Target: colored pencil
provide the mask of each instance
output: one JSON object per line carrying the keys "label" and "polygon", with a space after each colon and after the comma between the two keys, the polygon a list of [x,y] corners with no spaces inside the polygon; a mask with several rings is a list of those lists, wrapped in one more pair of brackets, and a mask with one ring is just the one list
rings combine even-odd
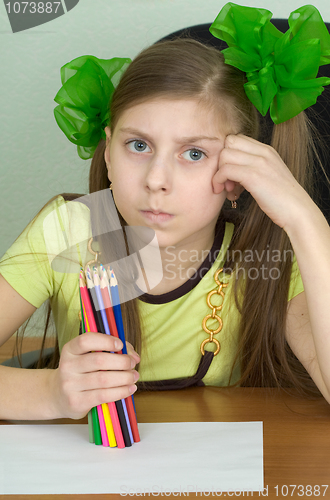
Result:
{"label": "colored pencil", "polygon": [[93,426],[95,442],[96,445],[102,445],[102,438],[99,420],[98,421],[98,416],[97,407],[93,407],[91,410],[92,416]]}
{"label": "colored pencil", "polygon": [[[101,332],[106,334],[111,335],[106,315],[99,282],[99,277],[96,267],[93,274],[93,282],[96,295],[97,304],[93,305],[99,307],[101,315],[101,320],[98,326]],[[123,428],[125,428],[125,422],[122,422],[119,416],[117,404],[114,402],[109,402],[108,406],[110,413],[115,436],[118,447],[121,448],[125,447],[125,442],[123,434]],[[122,399],[122,405],[125,404]],[[128,415],[127,418],[128,421]],[[127,421],[126,424],[127,427]]]}
{"label": "colored pencil", "polygon": [[[88,413],[88,422],[90,441],[91,439],[91,430],[92,428],[93,435],[92,442],[98,445],[102,445],[102,439],[99,420],[97,414],[97,408],[92,408]],[[80,301],[83,309],[82,318],[82,331],[85,333],[90,331],[86,311],[82,300],[81,293],[81,288],[80,291]],[[84,285],[84,281],[83,276],[80,276],[81,287]]]}
{"label": "colored pencil", "polygon": [[[126,447],[131,445],[134,441],[133,440],[133,435],[131,429],[130,423],[125,401],[123,400],[116,401],[115,404],[119,420],[122,433]],[[104,306],[99,286],[95,286],[95,284],[93,281],[94,287],[95,299],[94,306],[100,308],[100,315],[97,317],[99,321],[98,325],[99,329],[102,333],[106,333],[106,330],[111,334],[107,324],[107,328],[104,327],[103,320],[107,323],[106,315],[104,310]],[[95,268],[94,273],[94,278],[99,284],[97,271]]]}
{"label": "colored pencil", "polygon": [[[98,331],[96,325],[91,303],[86,285],[82,272],[80,272],[79,285],[82,301],[83,302],[88,320],[89,331]],[[109,446],[108,434],[107,431],[103,413],[102,406],[98,404],[97,409],[97,413],[99,418],[99,422],[103,446]]]}
{"label": "colored pencil", "polygon": [[[95,331],[118,337],[122,340],[123,346],[121,353],[127,354],[124,330],[119,298],[118,285],[114,272],[106,269],[101,265],[99,271],[94,265],[93,274],[88,266],[85,273],[82,269],[79,278],[80,301],[82,321],[82,332]],[[90,410],[88,418],[90,441],[107,446],[122,448],[127,447],[140,440],[137,424],[133,395],[129,397],[118,401],[100,405]]]}
{"label": "colored pencil", "polygon": [[[88,421],[90,441],[94,443],[94,441],[96,445],[102,445],[102,438],[100,428],[100,426],[97,414],[97,410],[94,406],[88,413]],[[86,312],[84,306],[83,309],[84,317],[83,326],[83,331],[90,331],[89,328],[90,327],[86,328],[86,324],[88,325]],[[92,436],[91,438],[91,434],[92,432]]]}
{"label": "colored pencil", "polygon": [[115,436],[114,429],[110,412],[108,404],[104,403],[102,405],[102,409],[108,437],[109,445],[111,447],[116,447],[117,445],[116,437]]}
{"label": "colored pencil", "polygon": [[[118,419],[118,418],[115,406],[110,405],[110,408],[107,403],[102,403],[101,407],[102,407],[103,416],[108,439],[109,446],[113,447],[117,446],[117,442],[115,433],[114,428]],[[99,310],[97,297],[95,291],[94,282],[93,282],[90,269],[88,267],[86,274],[87,286],[88,290],[91,295],[91,305],[96,325],[97,331],[104,333],[101,310]]]}
{"label": "colored pencil", "polygon": [[91,298],[90,304],[91,304],[92,315],[93,315],[95,321],[94,322],[95,330],[93,331],[104,333],[101,329],[102,322],[102,318],[100,310],[98,308],[98,303],[93,281],[92,278],[92,274],[90,269],[88,265],[86,272],[86,278],[87,288]]}
{"label": "colored pencil", "polygon": [[126,414],[125,414],[124,410],[124,405],[122,404],[122,400],[116,400],[115,403],[120,423],[121,423],[121,428],[124,441],[125,445],[125,447],[130,447],[135,442],[131,439],[128,427],[129,421],[128,415],[127,412],[126,406],[125,404]]}
{"label": "colored pencil", "polygon": [[[110,330],[111,335],[116,336],[118,339],[119,337],[118,333],[111,302],[111,297],[109,281],[106,270],[101,264],[100,286],[104,305],[105,309]],[[122,353],[122,351],[118,351],[118,353]]]}
{"label": "colored pencil", "polygon": [[[81,320],[81,332],[84,333],[86,332],[86,315],[84,307],[82,301],[81,294],[79,293],[80,302]],[[88,424],[89,436],[89,440],[91,443],[95,443],[94,431],[93,426],[92,416],[91,409],[88,413]]]}
{"label": "colored pencil", "polygon": [[[122,353],[127,354],[125,335],[122,316],[121,312],[119,292],[118,289],[118,283],[115,275],[113,270],[108,268],[108,272],[110,288],[112,306],[117,327],[119,337],[123,343],[123,348]],[[140,437],[138,429],[134,400],[134,396],[130,396],[126,399],[128,412],[133,434],[134,442],[140,442]]]}
{"label": "colored pencil", "polygon": [[[114,315],[111,307],[111,303],[108,288],[108,280],[106,276],[106,272],[105,268],[101,265],[100,289],[101,291],[103,302],[110,331],[110,334],[119,338],[115,321]],[[126,447],[125,442],[129,444],[126,433],[126,441],[124,438],[118,417],[118,422],[119,426],[120,434],[117,438],[118,447]],[[115,403],[111,403],[116,405],[117,410],[117,414],[120,414],[122,419],[124,418],[122,411],[120,406]],[[131,437],[130,441],[133,442],[134,440],[134,434],[131,428]],[[129,413],[126,408],[127,420],[126,421],[130,422]],[[118,353],[122,353],[122,351],[118,351]],[[105,272],[105,277],[103,276]],[[124,430],[126,429],[124,426]],[[128,426],[127,431],[128,433]]]}

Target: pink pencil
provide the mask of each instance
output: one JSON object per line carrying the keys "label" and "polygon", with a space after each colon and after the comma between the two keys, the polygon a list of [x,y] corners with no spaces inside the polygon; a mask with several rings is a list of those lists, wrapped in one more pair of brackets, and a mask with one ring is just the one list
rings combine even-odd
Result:
{"label": "pink pencil", "polygon": [[[125,442],[123,436],[119,419],[117,411],[116,404],[113,402],[109,402],[108,405],[115,436],[117,443],[117,447],[120,448],[125,448]],[[101,289],[102,297],[106,298],[103,293],[102,287]],[[96,277],[99,278],[98,274]],[[98,283],[98,281],[95,282]],[[95,273],[96,275],[96,270]],[[94,277],[95,279],[95,274]]]}
{"label": "pink pencil", "polygon": [[[134,404],[134,397],[129,395],[125,400],[131,428],[133,435],[134,442],[139,442],[140,438],[136,416]],[[117,323],[111,301],[111,294],[110,287],[113,291],[117,282],[117,281],[111,278],[112,273],[114,277],[113,270],[110,274],[109,281],[105,268],[102,269],[105,283],[109,284],[109,288],[105,289],[108,294],[110,307],[107,311],[111,312],[116,333],[120,337],[118,332],[119,326]],[[122,328],[121,330],[122,334],[121,339],[123,342],[123,348],[122,352],[127,353],[125,338],[125,336],[121,319],[121,324]],[[119,302],[117,306],[115,306],[121,318],[121,312]]]}
{"label": "pink pencil", "polygon": [[[90,300],[88,292],[85,281],[83,276],[83,272],[81,270],[80,274],[79,283],[82,300],[83,301],[88,321],[89,330],[87,331],[92,331],[97,332],[97,329]],[[109,443],[106,428],[102,407],[101,405],[98,405],[97,408],[100,426],[102,441],[103,446],[109,446]]]}

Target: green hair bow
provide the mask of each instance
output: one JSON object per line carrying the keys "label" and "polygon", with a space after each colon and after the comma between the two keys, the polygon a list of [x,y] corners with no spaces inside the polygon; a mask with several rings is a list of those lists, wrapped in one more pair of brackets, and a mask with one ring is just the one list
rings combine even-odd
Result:
{"label": "green hair bow", "polygon": [[323,85],[330,85],[330,78],[325,77],[317,78],[319,66],[330,63],[330,36],[318,10],[313,5],[307,5],[299,8],[291,13],[288,20],[289,28],[285,33],[280,32],[270,21],[272,13],[265,9],[240,6],[229,2],[222,9],[210,28],[211,34],[227,43],[229,47],[222,51],[225,59],[225,63],[236,67],[245,72],[248,80],[244,85],[245,91],[249,99],[263,116],[270,110],[270,116],[275,124],[281,123],[295,116],[316,102],[317,98],[324,90]]}
{"label": "green hair bow", "polygon": [[59,104],[54,110],[55,119],[60,128],[71,142],[77,145],[78,154],[83,159],[88,159],[92,157],[101,137],[106,138],[104,129],[110,122],[109,109],[109,102],[122,74],[131,62],[129,58],[113,58],[109,60],[104,60],[91,56],[81,56],[68,63],[61,68],[61,76],[62,86],[53,100]]}

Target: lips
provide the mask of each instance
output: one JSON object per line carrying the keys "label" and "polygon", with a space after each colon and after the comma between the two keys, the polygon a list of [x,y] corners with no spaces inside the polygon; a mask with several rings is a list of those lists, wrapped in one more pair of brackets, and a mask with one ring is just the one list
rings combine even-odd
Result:
{"label": "lips", "polygon": [[141,210],[141,214],[142,214],[144,218],[151,222],[158,223],[166,222],[170,220],[174,217],[174,215],[158,210],[146,209],[148,210]]}

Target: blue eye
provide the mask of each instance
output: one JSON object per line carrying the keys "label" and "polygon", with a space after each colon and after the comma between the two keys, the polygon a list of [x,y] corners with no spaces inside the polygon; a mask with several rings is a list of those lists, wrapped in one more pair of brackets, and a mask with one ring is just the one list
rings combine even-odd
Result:
{"label": "blue eye", "polygon": [[[191,149],[186,151],[182,154],[182,155],[184,159],[189,160],[196,161],[200,160],[207,155],[198,149]],[[185,156],[188,152],[188,156],[189,157]]]}
{"label": "blue eye", "polygon": [[149,146],[147,145],[145,141],[141,140],[134,140],[127,143],[127,144],[129,148],[132,152],[145,152],[147,148],[150,150]]}

